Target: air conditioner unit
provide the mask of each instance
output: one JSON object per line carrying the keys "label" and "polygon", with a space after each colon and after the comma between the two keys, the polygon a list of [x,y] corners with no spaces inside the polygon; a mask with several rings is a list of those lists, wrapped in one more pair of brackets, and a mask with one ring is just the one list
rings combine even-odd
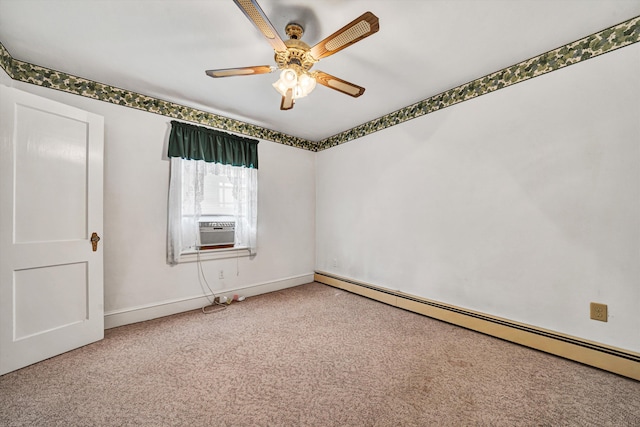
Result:
{"label": "air conditioner unit", "polygon": [[202,217],[199,221],[199,242],[198,246],[201,248],[206,247],[233,247],[235,243],[235,218],[227,216],[209,216],[207,217]]}

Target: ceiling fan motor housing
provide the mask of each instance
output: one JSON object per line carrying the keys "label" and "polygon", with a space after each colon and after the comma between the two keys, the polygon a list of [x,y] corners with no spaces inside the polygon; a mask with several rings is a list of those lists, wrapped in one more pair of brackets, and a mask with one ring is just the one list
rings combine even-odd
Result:
{"label": "ceiling fan motor housing", "polygon": [[291,23],[286,26],[285,31],[290,39],[283,42],[287,47],[287,51],[275,52],[275,61],[279,69],[292,68],[298,73],[307,72],[317,61],[310,53],[310,46],[300,40],[303,33],[303,28],[299,24]]}

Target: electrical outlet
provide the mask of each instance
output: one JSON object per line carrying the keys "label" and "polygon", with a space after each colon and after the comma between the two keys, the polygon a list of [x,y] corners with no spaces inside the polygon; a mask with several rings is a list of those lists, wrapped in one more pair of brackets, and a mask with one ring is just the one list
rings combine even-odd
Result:
{"label": "electrical outlet", "polygon": [[606,322],[608,321],[607,306],[606,304],[597,303],[591,302],[590,305],[590,319]]}
{"label": "electrical outlet", "polygon": [[224,279],[224,274],[223,270],[220,270],[219,273],[219,279]]}
{"label": "electrical outlet", "polygon": [[337,267],[338,265],[338,260],[337,258],[333,258],[332,265],[333,267]]}

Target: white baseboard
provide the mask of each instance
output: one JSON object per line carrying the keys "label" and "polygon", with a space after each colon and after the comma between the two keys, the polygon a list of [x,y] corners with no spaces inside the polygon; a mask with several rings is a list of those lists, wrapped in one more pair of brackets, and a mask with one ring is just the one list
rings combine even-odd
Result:
{"label": "white baseboard", "polygon": [[[192,310],[201,308],[209,304],[207,296],[212,297],[208,295],[195,296],[174,300],[164,301],[146,305],[105,312],[104,327],[107,329],[157,318]],[[220,292],[216,292],[216,296],[226,296],[230,298],[235,294],[241,294],[246,297],[249,297],[280,290],[308,283],[313,282],[314,278],[314,272],[302,275],[296,276],[225,290]]]}

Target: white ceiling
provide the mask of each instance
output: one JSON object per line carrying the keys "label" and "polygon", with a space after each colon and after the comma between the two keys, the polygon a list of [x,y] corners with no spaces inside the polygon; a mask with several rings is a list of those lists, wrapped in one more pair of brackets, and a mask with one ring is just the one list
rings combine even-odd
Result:
{"label": "white ceiling", "polygon": [[313,67],[364,87],[367,91],[359,98],[353,98],[319,85],[313,93],[297,102],[293,111],[280,111],[280,96],[271,86],[278,74],[270,74],[212,79],[203,72],[208,69],[274,64],[272,48],[238,7],[230,0],[0,0],[0,41],[14,58],[66,73],[221,115],[313,141],[320,140],[480,77],[640,15],[640,0],[259,0],[260,5],[285,41],[284,26],[290,22],[301,23],[306,30],[302,40],[312,46],[366,11],[370,11],[380,18],[379,32],[320,62]]}

